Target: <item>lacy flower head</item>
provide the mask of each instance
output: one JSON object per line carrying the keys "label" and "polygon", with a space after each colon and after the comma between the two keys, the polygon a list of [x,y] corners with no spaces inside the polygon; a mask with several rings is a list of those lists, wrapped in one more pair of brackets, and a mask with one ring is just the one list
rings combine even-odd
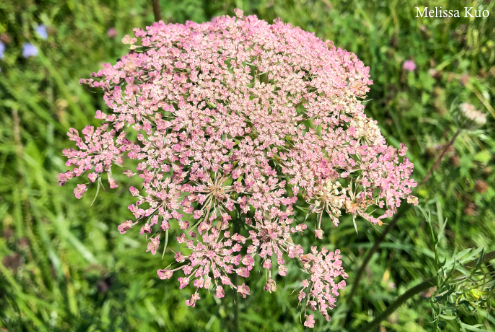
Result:
{"label": "lacy flower head", "polygon": [[[243,298],[251,294],[245,278],[266,276],[266,292],[277,292],[277,280],[288,273],[287,260],[294,260],[301,268],[301,283],[296,294],[307,310],[319,311],[327,320],[347,277],[342,266],[340,251],[330,252],[323,247],[324,230],[337,226],[343,215],[359,216],[375,224],[393,215],[403,200],[416,201],[409,193],[416,184],[410,177],[414,166],[405,156],[407,148],[402,144],[399,149],[387,145],[375,121],[366,116],[360,101],[370,89],[369,69],[353,54],[298,28],[277,20],[270,24],[253,16],[243,17],[242,11],[236,10],[236,17],[223,16],[206,23],[166,24],[160,21],[145,29],[134,29],[135,39],[127,35],[123,41],[131,50],[114,65],[107,64],[90,79],[82,79],[80,83],[102,89],[107,111],[96,111],[96,118],[103,121],[100,127],[85,126],[81,136],[77,130],[71,128],[68,135],[78,148],[63,151],[73,169],[59,175],[60,186],[76,176],[82,178],[73,191],[79,199],[91,185],[99,184],[105,177],[111,189],[119,186],[112,174],[118,171],[141,182],[139,187],[129,187],[130,194],[137,200],[128,208],[134,217],[125,221],[117,228],[122,234],[136,226],[148,240],[147,251],[154,255],[169,242],[169,235],[184,248],[175,253],[173,263],[157,271],[159,279],[177,278],[179,288],[189,288],[192,295],[186,304],[193,307],[208,290],[221,299],[228,289],[235,289]],[[292,239],[294,234],[311,237],[314,246],[307,253]],[[305,326],[314,326],[314,315],[305,312]],[[316,219],[315,233],[310,234],[305,223]],[[295,207],[306,211],[306,219],[295,217]],[[259,273],[255,265],[266,270],[266,274]],[[240,277],[236,284],[231,280],[234,274]]]}

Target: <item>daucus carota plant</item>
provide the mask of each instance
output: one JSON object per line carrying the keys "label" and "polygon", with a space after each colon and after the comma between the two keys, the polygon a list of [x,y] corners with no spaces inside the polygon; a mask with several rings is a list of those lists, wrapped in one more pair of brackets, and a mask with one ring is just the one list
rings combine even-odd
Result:
{"label": "daucus carota plant", "polygon": [[[60,185],[72,178],[87,175],[89,183],[77,185],[74,193],[79,199],[90,184],[99,182],[106,172],[111,189],[118,186],[112,175],[112,164],[124,167],[125,159],[137,160],[136,167],[125,167],[124,175],[141,178],[141,188],[130,187],[130,192],[138,201],[128,207],[136,219],[124,221],[118,228],[122,234],[132,227],[140,227],[140,233],[149,235],[148,251],[155,255],[163,242],[168,243],[170,229],[177,231],[176,241],[185,249],[175,253],[175,263],[157,271],[159,279],[167,279],[177,275],[180,289],[189,285],[196,289],[187,304],[194,307],[201,294],[200,288],[212,289],[219,298],[223,297],[227,288],[234,288],[244,298],[251,291],[244,281],[232,284],[233,273],[247,279],[257,261],[267,272],[266,291],[277,291],[275,272],[285,277],[287,258],[298,260],[306,276],[298,289],[298,296],[305,308],[320,312],[330,320],[327,310],[333,308],[347,276],[343,269],[339,250],[333,252],[313,246],[307,254],[293,240],[292,233],[305,233],[306,223],[293,219],[296,206],[316,216],[315,238],[323,239],[322,223],[328,221],[337,226],[342,213],[360,216],[375,224],[393,215],[403,199],[416,200],[408,194],[416,184],[410,177],[414,165],[404,156],[407,148],[403,145],[398,149],[387,145],[375,121],[365,116],[360,100],[370,88],[369,69],[353,54],[298,28],[277,20],[271,25],[253,16],[244,17],[239,9],[235,17],[222,16],[207,23],[166,24],[160,22],[146,28],[133,30],[137,38],[124,37],[131,50],[114,65],[108,64],[91,78],[80,82],[103,90],[109,115],[97,110],[96,118],[105,121],[99,129],[88,126],[82,130],[82,138],[74,128],[68,134],[79,148],[63,150],[74,170],[59,175]],[[305,326],[314,326],[314,316],[306,313]]]}

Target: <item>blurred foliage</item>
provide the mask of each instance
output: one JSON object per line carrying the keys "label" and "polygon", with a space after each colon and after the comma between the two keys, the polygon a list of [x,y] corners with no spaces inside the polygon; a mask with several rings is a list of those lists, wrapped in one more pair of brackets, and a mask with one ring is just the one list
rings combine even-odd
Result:
{"label": "blurred foliage", "polygon": [[[127,51],[120,39],[135,27],[143,27],[153,22],[151,2],[144,0],[24,0],[0,1],[0,37],[5,46],[4,57],[0,62],[0,324],[7,331],[225,331],[233,314],[231,296],[220,300],[204,293],[195,308],[185,307],[188,291],[178,291],[177,282],[157,280],[156,270],[167,265],[171,257],[160,258],[145,253],[146,243],[131,232],[121,237],[116,226],[131,215],[126,206],[134,202],[123,184],[111,193],[101,190],[93,207],[91,193],[78,200],[73,197],[71,184],[58,188],[57,173],[67,170],[60,150],[72,146],[65,134],[70,126],[79,130],[88,124],[99,124],[93,117],[97,109],[105,109],[100,93],[93,93],[78,84],[79,78],[86,78],[106,62],[113,62]],[[415,164],[415,178],[420,181],[456,130],[451,111],[464,101],[488,114],[486,125],[479,130],[461,133],[434,175],[419,192],[420,204],[430,210],[438,243],[431,240],[429,224],[419,210],[410,210],[389,235],[371,261],[355,297],[347,300],[348,287],[342,291],[330,323],[318,316],[315,331],[351,331],[370,321],[407,289],[440,271],[435,254],[440,248],[445,256],[470,248],[484,248],[485,252],[494,251],[495,227],[495,141],[493,137],[495,85],[495,1],[436,1],[434,6],[462,11],[466,5],[489,10],[489,18],[416,18],[416,7],[425,6],[421,1],[269,0],[241,1],[161,0],[163,19],[168,22],[205,21],[217,15],[232,14],[236,7],[270,22],[279,17],[353,52],[370,67],[374,82],[366,102],[368,114],[377,120],[389,143],[397,147],[403,141],[409,148],[408,156]],[[294,268],[279,283],[279,290],[271,295],[263,290],[264,279],[255,275],[248,280],[252,295],[240,303],[242,331],[303,331],[296,295],[290,295],[297,283],[298,271]],[[338,227],[325,229],[326,238],[316,245],[342,249],[350,283],[368,248],[382,230],[358,219],[359,234],[355,232],[352,219],[345,218]],[[439,312],[429,304],[433,292],[410,300],[381,324],[380,331],[434,331]],[[495,322],[493,312],[467,309],[456,311],[456,319],[442,319],[443,331],[480,331],[493,329]],[[38,47],[38,55],[24,59],[21,52],[25,42]],[[44,41],[35,29],[40,24],[47,26],[48,38]],[[471,303],[479,294],[455,288]],[[404,60],[413,60],[417,66],[413,72],[402,69]],[[494,264],[483,268],[493,275]],[[306,246],[315,241],[309,237],[303,240]],[[492,296],[486,302],[487,306],[495,304]],[[115,38],[109,31],[115,29]]]}

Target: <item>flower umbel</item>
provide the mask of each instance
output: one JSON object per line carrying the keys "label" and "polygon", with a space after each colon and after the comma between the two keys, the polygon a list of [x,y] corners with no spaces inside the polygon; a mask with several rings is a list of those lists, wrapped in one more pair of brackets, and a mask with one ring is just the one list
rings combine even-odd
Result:
{"label": "flower umbel", "polygon": [[[251,293],[247,283],[232,284],[233,273],[247,279],[257,261],[267,270],[266,291],[271,292],[278,290],[271,268],[276,261],[279,276],[287,275],[287,258],[300,262],[309,277],[303,281],[299,300],[306,299],[308,308],[319,311],[329,320],[327,310],[334,307],[338,292],[346,283],[334,280],[348,277],[343,271],[339,250],[332,253],[314,248],[305,256],[302,247],[293,242],[292,233],[304,234],[306,223],[295,221],[294,206],[317,216],[316,236],[322,240],[327,214],[335,227],[343,213],[360,216],[374,223],[391,216],[416,184],[410,177],[414,165],[404,156],[406,148],[396,149],[387,145],[375,121],[365,116],[361,100],[370,89],[369,69],[355,55],[298,28],[277,20],[271,25],[253,16],[244,17],[238,9],[235,17],[222,16],[206,23],[166,24],[160,20],[145,30],[134,29],[135,38],[123,37],[131,50],[114,65],[107,64],[90,79],[82,79],[80,83],[103,89],[105,103],[111,112],[96,111],[96,118],[105,122],[98,128],[88,126],[82,130],[82,138],[77,130],[71,129],[68,134],[78,148],[63,151],[73,169],[59,175],[60,184],[88,173],[89,182],[77,186],[75,193],[78,198],[106,172],[110,187],[118,187],[111,173],[113,164],[122,167],[126,176],[139,178],[142,183],[139,188],[131,187],[130,192],[137,201],[128,207],[136,219],[123,222],[118,229],[122,234],[140,223],[141,234],[150,235],[147,250],[154,254],[162,243],[168,243],[169,229],[178,234],[175,239],[184,249],[175,253],[175,262],[157,272],[159,279],[168,279],[180,272],[179,289],[190,285],[196,289],[186,305],[195,306],[201,289],[213,290],[219,299],[225,296],[224,287],[234,288],[243,298]],[[314,327],[314,315],[308,315],[304,326]],[[126,160],[137,160],[137,166],[127,167]],[[234,221],[241,231],[233,233]]]}

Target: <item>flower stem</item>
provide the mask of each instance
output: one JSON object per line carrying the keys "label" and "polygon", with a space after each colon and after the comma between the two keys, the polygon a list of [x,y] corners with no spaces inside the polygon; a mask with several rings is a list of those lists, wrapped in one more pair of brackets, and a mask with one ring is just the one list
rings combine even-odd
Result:
{"label": "flower stem", "polygon": [[156,22],[160,21],[162,19],[161,16],[161,10],[159,0],[152,0],[153,8],[154,17]]}
{"label": "flower stem", "polygon": [[437,169],[440,164],[441,161],[449,149],[453,144],[460,133],[461,131],[459,128],[457,131],[449,142],[444,148],[442,152],[434,164],[426,175],[422,180],[420,183],[420,186],[427,182],[432,175],[435,170]]}
{"label": "flower stem", "polygon": [[351,291],[348,297],[349,302],[351,301],[358,287],[361,278],[367,265],[383,240],[384,240],[386,236],[395,225],[399,219],[408,209],[410,205],[403,205],[394,216],[392,220],[388,225],[386,229],[382,232],[380,236],[375,242],[372,247],[367,253],[364,259],[362,264],[359,269],[355,278],[352,286]]}
{"label": "flower stem", "polygon": [[[353,283],[348,299],[349,303],[351,301],[358,287],[360,281],[367,265],[383,240],[390,231],[396,224],[402,215],[413,205],[408,204],[406,205],[402,205],[391,221],[386,228],[375,242],[371,249],[367,253],[362,264],[359,269]],[[450,147],[452,146],[461,131],[459,128],[452,138],[444,148],[434,164],[423,179],[415,189],[417,189],[426,183],[433,173],[438,167],[441,161]]]}
{"label": "flower stem", "polygon": [[435,285],[435,278],[431,278],[427,280],[410,289],[400,296],[383,312],[372,321],[363,327],[354,332],[362,332],[371,331],[380,324],[379,323],[385,319],[391,314],[401,305],[413,296]]}
{"label": "flower stem", "polygon": [[[372,321],[363,327],[353,332],[364,332],[372,330],[379,325],[379,323],[385,319],[397,309],[401,305],[409,299],[415,295],[421,292],[426,290],[431,287],[436,286],[435,279],[436,281],[436,277],[432,277],[413,287],[400,296],[383,312]],[[487,262],[495,258],[495,251],[485,254],[481,259],[481,263]],[[464,265],[465,268],[470,268],[475,267],[478,262],[478,259],[476,259]]]}
{"label": "flower stem", "polygon": [[[233,308],[234,314],[231,331],[236,332],[240,331],[239,330],[239,307],[238,303],[239,301],[238,294],[237,290],[234,288],[232,289],[233,293]],[[237,286],[238,281],[237,274],[234,273],[232,278],[233,280],[233,284]]]}

